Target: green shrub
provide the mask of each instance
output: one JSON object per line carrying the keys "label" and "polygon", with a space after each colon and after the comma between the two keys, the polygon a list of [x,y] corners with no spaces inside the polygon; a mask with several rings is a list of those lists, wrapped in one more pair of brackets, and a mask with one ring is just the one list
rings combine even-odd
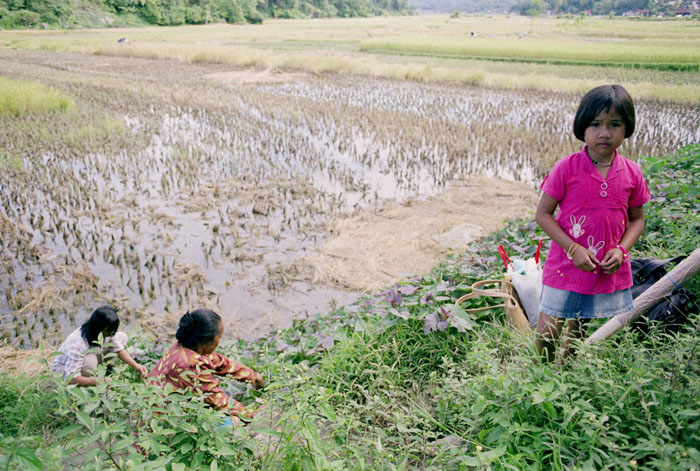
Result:
{"label": "green shrub", "polygon": [[3,373],[0,377],[0,429],[2,433],[11,436],[17,436],[25,434],[42,434],[45,428],[55,427],[57,405],[55,394],[50,387],[51,383],[43,376],[14,376]]}
{"label": "green shrub", "polygon": [[37,26],[41,21],[41,17],[38,13],[28,10],[23,9],[11,12],[10,12],[5,23],[6,27],[13,28],[11,27],[29,28]]}

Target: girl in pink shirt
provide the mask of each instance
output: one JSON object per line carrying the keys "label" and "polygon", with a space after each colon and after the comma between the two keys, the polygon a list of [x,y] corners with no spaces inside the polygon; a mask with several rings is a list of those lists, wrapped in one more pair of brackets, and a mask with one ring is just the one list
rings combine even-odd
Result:
{"label": "girl in pink shirt", "polygon": [[635,114],[633,102],[626,90],[620,85],[605,85],[594,88],[583,97],[576,114],[573,127],[575,136],[586,144],[582,150],[558,161],[542,183],[543,193],[536,211],[536,221],[552,240],[543,273],[543,288],[540,300],[540,316],[537,328],[536,349],[546,362],[555,358],[555,345],[565,325],[566,329],[562,358],[572,353],[572,340],[582,338],[586,319],[615,316],[632,309],[632,297],[629,289],[632,284],[631,268],[628,253],[644,229],[643,205],[651,198],[639,165],[618,154],[617,149],[635,130]]}

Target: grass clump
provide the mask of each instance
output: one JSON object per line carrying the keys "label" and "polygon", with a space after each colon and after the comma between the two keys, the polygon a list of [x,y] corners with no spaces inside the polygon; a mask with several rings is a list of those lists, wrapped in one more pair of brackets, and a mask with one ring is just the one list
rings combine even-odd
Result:
{"label": "grass clump", "polygon": [[0,115],[21,116],[54,112],[65,112],[72,108],[75,104],[74,100],[70,97],[55,89],[39,83],[14,80],[0,77]]}

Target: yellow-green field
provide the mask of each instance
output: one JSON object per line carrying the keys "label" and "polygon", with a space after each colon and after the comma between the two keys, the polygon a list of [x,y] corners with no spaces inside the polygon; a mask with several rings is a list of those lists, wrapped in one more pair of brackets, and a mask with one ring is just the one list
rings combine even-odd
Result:
{"label": "yellow-green field", "polygon": [[[581,19],[505,17],[470,17],[450,18],[444,15],[350,19],[269,20],[263,25],[215,25],[161,28],[48,31],[3,31],[0,35],[0,48],[25,49],[170,59],[193,63],[210,62],[246,67],[278,67],[316,73],[356,74],[427,82],[471,84],[495,88],[537,90],[580,93],[600,83],[615,82],[625,84],[634,97],[684,103],[700,103],[700,22],[691,20],[642,21],[629,19],[589,18]],[[126,42],[118,44],[118,38],[127,38]]]}
{"label": "yellow-green field", "polygon": [[74,105],[74,101],[68,96],[54,89],[38,83],[13,80],[0,77],[0,114],[4,114],[16,116],[54,111],[65,111]]}

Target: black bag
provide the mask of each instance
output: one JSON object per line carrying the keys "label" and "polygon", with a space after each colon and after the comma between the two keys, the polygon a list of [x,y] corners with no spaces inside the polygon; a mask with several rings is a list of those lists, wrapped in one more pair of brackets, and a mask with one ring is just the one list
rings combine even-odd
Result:
{"label": "black bag", "polygon": [[[650,322],[657,322],[659,327],[665,332],[676,332],[681,329],[683,325],[687,323],[687,317],[696,307],[694,298],[686,289],[679,285],[674,289],[672,293],[661,300],[641,318],[633,324],[634,328],[645,334],[649,332]],[[633,279],[633,284],[631,291],[633,298],[637,297],[667,274],[666,266],[677,263],[684,258],[683,256],[662,260],[653,258],[633,259],[631,264]]]}

